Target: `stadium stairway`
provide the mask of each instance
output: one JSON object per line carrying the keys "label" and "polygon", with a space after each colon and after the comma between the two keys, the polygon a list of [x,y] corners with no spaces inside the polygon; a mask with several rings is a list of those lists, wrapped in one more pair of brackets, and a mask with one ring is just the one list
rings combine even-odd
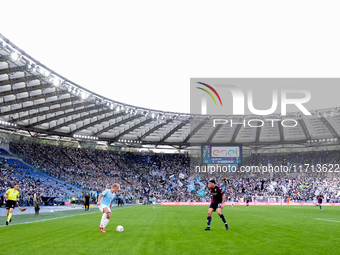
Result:
{"label": "stadium stairway", "polygon": [[8,151],[3,148],[0,147],[0,155],[6,156],[10,156],[11,155]]}
{"label": "stadium stairway", "polygon": [[10,166],[14,168],[28,169],[32,169],[32,166],[31,166],[25,162],[24,163],[21,159],[13,157],[12,155],[2,156],[1,154],[0,159],[0,161],[2,161],[5,163],[3,164],[8,164]]}
{"label": "stadium stairway", "polygon": [[51,185],[51,188],[56,188],[62,193],[64,193],[68,195],[81,195],[82,191],[81,189],[64,181],[61,180],[49,175],[46,173],[40,171],[26,170],[22,170],[23,173],[27,173],[31,176],[37,179],[43,180],[45,185]]}
{"label": "stadium stairway", "polygon": [[4,148],[0,147],[0,160],[12,167],[17,169],[17,171],[22,171],[23,173],[27,173],[34,178],[43,180],[45,185],[50,185],[54,188],[57,188],[55,183],[58,183],[58,188],[60,192],[71,196],[76,195],[82,195],[82,190],[78,187],[74,185],[68,183],[41,171],[35,170],[35,167],[23,161],[24,160],[13,152],[10,152]]}
{"label": "stadium stairway", "polygon": [[9,146],[8,144],[0,143],[0,155],[7,156],[8,156],[12,155],[10,151]]}

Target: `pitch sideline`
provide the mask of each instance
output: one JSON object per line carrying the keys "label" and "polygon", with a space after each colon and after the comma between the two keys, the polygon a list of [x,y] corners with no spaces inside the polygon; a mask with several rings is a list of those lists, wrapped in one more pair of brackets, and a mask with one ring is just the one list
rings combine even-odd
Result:
{"label": "pitch sideline", "polygon": [[[100,212],[96,212],[84,213],[75,215],[63,216],[50,219],[46,219],[34,221],[24,222],[20,223],[10,224],[10,226],[18,225],[23,224],[27,224],[40,222],[52,220],[64,218],[69,217],[71,217],[83,215],[87,215],[101,212],[99,211]],[[136,206],[128,206],[130,207],[124,207],[113,209],[115,210],[124,209],[134,207]],[[10,227],[6,225],[3,226],[0,226],[0,228],[3,227]],[[135,205],[137,206],[139,205]]]}

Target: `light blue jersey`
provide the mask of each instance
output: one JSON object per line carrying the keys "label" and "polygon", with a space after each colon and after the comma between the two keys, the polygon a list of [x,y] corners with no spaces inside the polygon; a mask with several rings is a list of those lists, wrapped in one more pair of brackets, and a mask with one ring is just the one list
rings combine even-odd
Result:
{"label": "light blue jersey", "polygon": [[156,203],[156,198],[152,198],[152,203]]}
{"label": "light blue jersey", "polygon": [[115,199],[116,195],[115,193],[111,193],[110,189],[107,189],[103,191],[102,194],[103,195],[100,202],[102,204],[100,205],[104,205],[108,207],[109,207],[113,199]]}
{"label": "light blue jersey", "polygon": [[234,198],[231,198],[231,202],[234,202]]}

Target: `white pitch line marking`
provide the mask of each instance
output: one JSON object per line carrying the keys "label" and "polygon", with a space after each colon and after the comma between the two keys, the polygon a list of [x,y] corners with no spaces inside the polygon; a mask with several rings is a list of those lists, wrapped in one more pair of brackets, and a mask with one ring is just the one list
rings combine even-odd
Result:
{"label": "white pitch line marking", "polygon": [[[99,213],[100,211],[99,212],[95,212],[85,213],[81,214],[73,215],[58,217],[50,219],[47,219],[35,221],[25,222],[13,224],[1,226],[0,227],[7,227],[15,225],[26,224],[40,222],[52,220],[63,218],[70,217],[78,216],[82,215],[86,215],[95,213]],[[130,207],[117,208],[113,210],[115,210],[124,209],[133,207],[135,206],[128,206]]]}
{"label": "white pitch line marking", "polygon": [[340,221],[328,219],[315,218],[315,220],[329,221],[332,222],[340,222]]}

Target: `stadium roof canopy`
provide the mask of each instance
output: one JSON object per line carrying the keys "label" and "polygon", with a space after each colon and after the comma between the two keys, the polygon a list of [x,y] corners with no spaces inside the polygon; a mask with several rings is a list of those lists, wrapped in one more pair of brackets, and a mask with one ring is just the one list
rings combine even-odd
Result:
{"label": "stadium roof canopy", "polygon": [[[230,121],[231,117],[223,116],[196,115],[174,112],[167,112],[130,105],[109,99],[86,89],[72,82],[40,63],[20,49],[0,34],[0,128],[18,133],[24,131],[35,137],[69,138],[81,141],[105,141],[111,144],[120,144],[132,146],[153,145],[169,145],[179,148],[206,143],[241,143],[249,146],[287,144],[297,144],[316,145],[320,143],[340,143],[340,109],[336,108],[315,111],[312,116],[302,116],[298,113],[285,116],[266,116],[260,119],[254,120],[254,116],[232,116],[233,122],[241,123],[245,120],[246,125],[240,124],[231,126],[227,124],[213,125],[213,120],[217,118]],[[297,119],[297,127],[284,128],[283,125],[290,125],[288,119]],[[266,121],[266,119],[278,119],[274,122]],[[260,126],[255,128],[250,126]],[[262,121],[265,125],[261,126]]]}

